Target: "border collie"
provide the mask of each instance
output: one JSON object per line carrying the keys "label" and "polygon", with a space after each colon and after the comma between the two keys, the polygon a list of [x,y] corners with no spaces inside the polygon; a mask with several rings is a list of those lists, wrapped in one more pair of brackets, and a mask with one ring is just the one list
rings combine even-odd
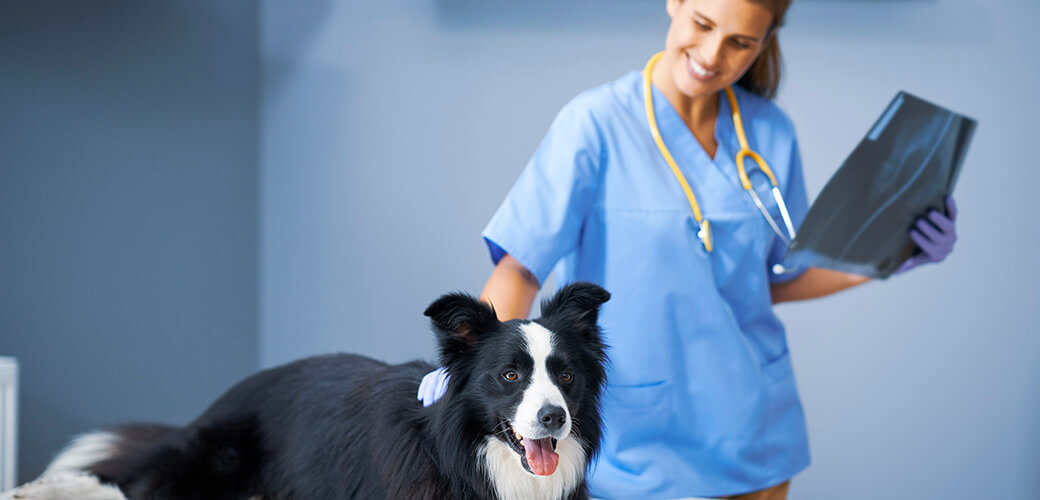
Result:
{"label": "border collie", "polygon": [[444,294],[426,309],[439,343],[440,360],[451,375],[445,396],[426,409],[416,398],[418,383],[435,366],[421,361],[394,366],[356,355],[340,354],[312,357],[257,373],[232,387],[193,422],[183,428],[146,424],[122,425],[77,438],[52,463],[43,476],[83,472],[91,473],[104,483],[118,486],[130,499],[382,499],[587,499],[585,477],[587,462],[597,453],[601,437],[600,397],[605,383],[606,350],[597,321],[599,308],[611,295],[594,284],[578,283],[566,286],[542,304],[542,318],[499,322],[491,306],[463,293]]}

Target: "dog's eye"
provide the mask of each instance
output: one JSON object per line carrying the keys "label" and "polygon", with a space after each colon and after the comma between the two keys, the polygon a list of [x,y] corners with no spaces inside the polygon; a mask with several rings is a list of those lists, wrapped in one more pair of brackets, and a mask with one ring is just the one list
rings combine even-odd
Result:
{"label": "dog's eye", "polygon": [[569,384],[573,379],[573,374],[568,371],[564,371],[560,376],[560,381],[565,384]]}
{"label": "dog's eye", "polygon": [[519,378],[517,373],[514,370],[510,370],[503,373],[503,378],[508,381],[515,381]]}

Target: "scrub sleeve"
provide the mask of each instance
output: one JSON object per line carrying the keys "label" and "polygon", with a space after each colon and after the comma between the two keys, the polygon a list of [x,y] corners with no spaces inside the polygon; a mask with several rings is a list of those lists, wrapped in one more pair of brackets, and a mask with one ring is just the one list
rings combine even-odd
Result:
{"label": "scrub sleeve", "polygon": [[572,101],[560,111],[543,140],[482,234],[495,264],[507,253],[523,265],[542,283],[560,258],[572,251],[579,245],[584,221],[595,200],[599,187],[599,172],[601,145],[598,131],[591,114],[576,101]]}

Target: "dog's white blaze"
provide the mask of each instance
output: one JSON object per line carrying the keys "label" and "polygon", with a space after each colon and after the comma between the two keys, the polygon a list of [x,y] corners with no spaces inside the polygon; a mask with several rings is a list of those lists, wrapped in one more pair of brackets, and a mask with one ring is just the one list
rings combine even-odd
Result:
{"label": "dog's white blaze", "polygon": [[487,473],[498,495],[501,500],[549,500],[565,498],[575,489],[584,476],[586,465],[586,457],[578,440],[573,437],[568,437],[559,441],[556,450],[560,457],[556,471],[551,476],[536,476],[526,471],[523,467],[520,456],[501,440],[490,436],[480,450]]}
{"label": "dog's white blaze", "polygon": [[556,438],[561,439],[569,435],[571,420],[565,399],[557,386],[551,379],[546,362],[553,350],[554,340],[552,332],[536,323],[530,322],[521,327],[527,342],[528,351],[534,362],[531,382],[524,392],[512,423],[514,429],[523,436],[538,439],[549,435],[539,424],[538,411],[547,404],[555,405],[563,408],[566,415],[566,422]]}
{"label": "dog's white blaze", "polygon": [[84,468],[108,457],[112,454],[118,436],[110,432],[94,432],[78,436],[55,458],[43,473],[42,477],[63,473],[72,474],[82,472]]}

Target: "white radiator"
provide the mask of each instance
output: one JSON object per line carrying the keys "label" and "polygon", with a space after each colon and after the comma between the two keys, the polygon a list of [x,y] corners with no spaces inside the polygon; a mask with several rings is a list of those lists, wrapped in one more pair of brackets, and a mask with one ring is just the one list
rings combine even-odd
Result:
{"label": "white radiator", "polygon": [[0,491],[9,490],[15,486],[16,476],[17,442],[18,366],[16,358],[0,357]]}

